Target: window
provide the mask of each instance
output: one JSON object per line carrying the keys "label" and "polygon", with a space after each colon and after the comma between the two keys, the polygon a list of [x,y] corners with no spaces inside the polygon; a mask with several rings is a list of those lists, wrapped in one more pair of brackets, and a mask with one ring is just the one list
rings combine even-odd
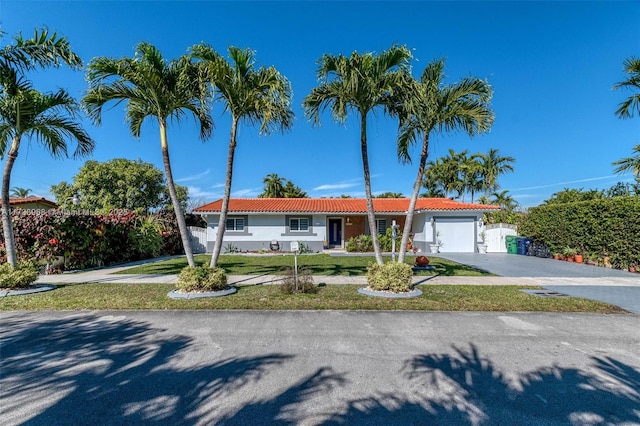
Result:
{"label": "window", "polygon": [[289,227],[291,232],[308,232],[309,230],[309,219],[307,218],[290,218],[289,221]]}
{"label": "window", "polygon": [[245,222],[243,217],[230,217],[226,219],[226,230],[229,231],[236,231],[240,232],[244,231]]}
{"label": "window", "polygon": [[387,224],[387,220],[385,219],[376,219],[376,228],[378,232],[378,234],[384,235],[386,234]]}

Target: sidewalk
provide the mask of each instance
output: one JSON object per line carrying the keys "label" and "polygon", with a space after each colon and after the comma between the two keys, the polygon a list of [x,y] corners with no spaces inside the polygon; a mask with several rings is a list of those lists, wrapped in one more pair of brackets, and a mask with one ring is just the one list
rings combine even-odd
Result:
{"label": "sidewalk", "polygon": [[[425,284],[448,285],[497,285],[558,286],[601,286],[605,285],[631,287],[640,287],[640,278],[634,277],[520,277],[484,276],[480,277],[468,276],[441,276],[414,276],[413,281],[414,285]],[[147,274],[143,275],[135,274],[118,274],[117,272],[131,268],[130,264],[126,266],[52,275],[41,275],[37,282],[43,284],[74,283],[108,283],[131,284],[153,283],[174,284],[178,276],[174,274]],[[243,285],[276,284],[281,280],[283,276],[273,275],[228,275],[228,281],[229,285]],[[313,276],[314,283],[332,285],[349,284],[366,285],[366,276]]]}

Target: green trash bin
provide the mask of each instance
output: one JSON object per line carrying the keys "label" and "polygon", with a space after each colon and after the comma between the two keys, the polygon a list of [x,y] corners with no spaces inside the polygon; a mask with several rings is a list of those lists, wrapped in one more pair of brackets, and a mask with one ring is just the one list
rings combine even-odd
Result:
{"label": "green trash bin", "polygon": [[512,254],[517,254],[517,236],[514,236],[510,235],[505,237],[505,241],[507,250],[507,253]]}

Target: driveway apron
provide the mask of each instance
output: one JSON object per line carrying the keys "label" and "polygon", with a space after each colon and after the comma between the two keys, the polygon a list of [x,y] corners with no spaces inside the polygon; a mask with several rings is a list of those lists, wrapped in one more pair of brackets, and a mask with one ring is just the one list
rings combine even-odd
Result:
{"label": "driveway apron", "polygon": [[640,274],[614,269],[534,257],[502,253],[490,253],[486,254],[470,253],[441,253],[433,256],[437,256],[474,267],[500,276],[530,278],[534,276],[543,288],[576,297],[580,297],[612,304],[634,313],[640,313]]}

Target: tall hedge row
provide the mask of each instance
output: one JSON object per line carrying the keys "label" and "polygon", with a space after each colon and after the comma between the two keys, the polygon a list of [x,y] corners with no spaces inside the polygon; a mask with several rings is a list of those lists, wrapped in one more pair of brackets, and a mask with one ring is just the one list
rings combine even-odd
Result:
{"label": "tall hedge row", "polygon": [[567,246],[590,258],[601,262],[608,257],[613,265],[622,268],[640,264],[640,197],[615,197],[579,202],[547,205],[531,208],[528,214],[519,227],[519,234],[547,245],[552,252],[559,253]]}
{"label": "tall hedge row", "polygon": [[[131,211],[113,211],[108,214],[94,214],[54,210],[35,210],[13,209],[12,214],[15,240],[19,261],[35,260],[39,263],[53,265],[58,263],[62,257],[64,265],[59,265],[59,269],[77,269],[114,264],[148,258],[164,254],[176,254],[182,252],[181,241],[175,222],[175,215],[170,212],[161,212],[151,216],[141,216]],[[4,237],[0,229],[0,262],[6,262],[6,253],[4,249]]]}

